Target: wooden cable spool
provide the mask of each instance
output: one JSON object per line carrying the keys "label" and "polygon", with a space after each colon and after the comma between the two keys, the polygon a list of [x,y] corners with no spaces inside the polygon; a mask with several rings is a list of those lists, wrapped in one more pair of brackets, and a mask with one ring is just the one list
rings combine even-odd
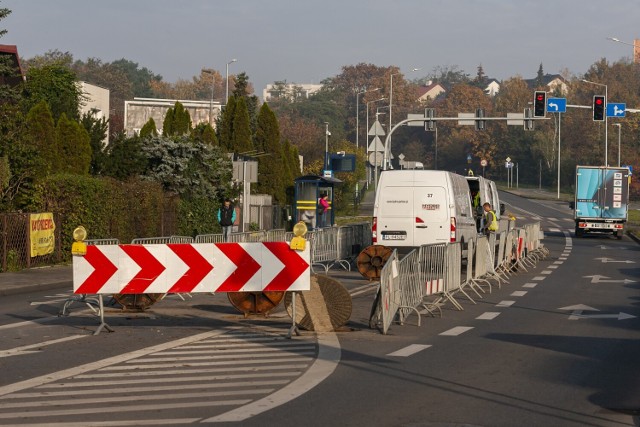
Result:
{"label": "wooden cable spool", "polygon": [[267,317],[271,311],[278,306],[284,297],[284,292],[268,291],[266,292],[227,292],[228,298],[234,308],[243,313],[245,317],[254,314],[261,314]]}
{"label": "wooden cable spool", "polygon": [[381,245],[371,245],[364,249],[358,256],[356,262],[358,270],[363,277],[371,281],[377,281],[380,279],[381,271],[387,261],[393,252],[391,248]]}

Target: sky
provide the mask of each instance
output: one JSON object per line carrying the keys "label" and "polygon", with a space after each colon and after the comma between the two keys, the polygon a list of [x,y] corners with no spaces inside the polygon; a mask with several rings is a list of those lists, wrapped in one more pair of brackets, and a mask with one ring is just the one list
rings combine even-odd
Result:
{"label": "sky", "polygon": [[282,80],[292,83],[316,83],[339,74],[343,66],[369,63],[379,66],[397,66],[409,80],[428,76],[437,67],[456,67],[474,77],[480,64],[487,76],[501,80],[518,75],[525,78],[534,78],[541,63],[545,73],[555,74],[566,70],[577,75],[584,74],[593,63],[605,57],[611,62],[632,57],[632,47],[607,40],[611,36],[630,43],[640,36],[640,1],[636,0],[348,0],[234,0],[0,0],[0,8],[9,8],[13,13],[0,22],[0,28],[9,32],[0,39],[0,44],[17,45],[21,58],[29,58],[55,49],[72,53],[75,59],[98,58],[105,62],[126,58],[162,76],[165,81],[189,80],[204,68],[215,68],[225,75],[227,62],[238,59],[229,66],[230,75],[246,71],[259,97],[266,84]]}

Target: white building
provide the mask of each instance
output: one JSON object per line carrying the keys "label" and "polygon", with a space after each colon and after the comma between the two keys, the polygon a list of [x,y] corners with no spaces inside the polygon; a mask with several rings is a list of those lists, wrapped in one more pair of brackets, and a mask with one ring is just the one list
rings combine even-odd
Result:
{"label": "white building", "polygon": [[322,88],[322,84],[308,84],[286,83],[286,81],[276,82],[269,84],[263,90],[263,100],[266,102],[273,99],[281,98],[285,98],[292,101],[298,98],[307,98],[316,93]]}
{"label": "white building", "polygon": [[[110,90],[105,88],[82,81],[77,83],[85,99],[81,102],[80,111],[81,115],[88,113],[92,114],[95,118],[99,120],[103,118],[107,120],[109,119],[110,104]],[[104,145],[108,144],[109,128],[108,126]]]}
{"label": "white building", "polygon": [[215,123],[217,118],[221,111],[221,103],[216,101],[179,100],[144,98],[134,98],[134,101],[125,101],[124,126],[125,134],[129,137],[140,132],[141,128],[148,122],[150,118],[153,118],[157,130],[161,135],[164,118],[169,108],[173,108],[176,102],[180,102],[189,113],[193,128],[201,123],[209,123],[215,130]]}

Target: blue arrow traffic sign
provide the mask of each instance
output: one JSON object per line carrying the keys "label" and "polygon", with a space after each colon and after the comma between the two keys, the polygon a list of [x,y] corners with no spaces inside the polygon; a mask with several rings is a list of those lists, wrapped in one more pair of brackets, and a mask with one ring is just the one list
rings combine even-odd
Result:
{"label": "blue arrow traffic sign", "polygon": [[547,101],[547,112],[554,113],[565,113],[566,111],[567,102],[566,98],[548,98]]}
{"label": "blue arrow traffic sign", "polygon": [[625,117],[626,109],[626,104],[624,103],[607,103],[607,107],[606,111],[607,117]]}

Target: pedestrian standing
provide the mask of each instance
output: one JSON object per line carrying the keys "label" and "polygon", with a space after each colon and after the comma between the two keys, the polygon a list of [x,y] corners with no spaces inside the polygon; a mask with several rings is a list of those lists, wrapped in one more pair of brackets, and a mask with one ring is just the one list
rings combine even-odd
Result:
{"label": "pedestrian standing", "polygon": [[326,219],[329,206],[328,198],[328,194],[324,193],[318,200],[318,215],[319,223],[318,227],[326,227],[326,223],[327,223]]}
{"label": "pedestrian standing", "polygon": [[228,243],[232,229],[232,228],[236,218],[235,208],[232,204],[230,199],[225,199],[223,205],[219,209],[217,215],[218,221],[222,228],[223,236],[223,241]]}
{"label": "pedestrian standing", "polygon": [[490,203],[487,202],[483,204],[484,216],[484,226],[483,230],[484,234],[488,236],[492,232],[497,232],[498,228],[497,216],[493,210]]}

